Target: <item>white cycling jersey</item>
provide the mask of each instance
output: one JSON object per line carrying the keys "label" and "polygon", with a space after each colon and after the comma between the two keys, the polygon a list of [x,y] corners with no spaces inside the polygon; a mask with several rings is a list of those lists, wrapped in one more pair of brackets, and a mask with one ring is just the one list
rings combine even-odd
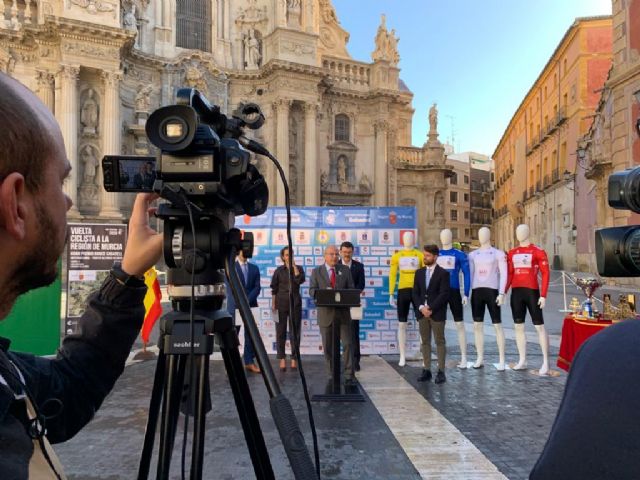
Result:
{"label": "white cycling jersey", "polygon": [[493,247],[488,248],[480,248],[470,253],[468,257],[469,261],[471,277],[471,288],[489,288],[498,290],[500,295],[505,293],[508,271],[506,254],[502,251]]}

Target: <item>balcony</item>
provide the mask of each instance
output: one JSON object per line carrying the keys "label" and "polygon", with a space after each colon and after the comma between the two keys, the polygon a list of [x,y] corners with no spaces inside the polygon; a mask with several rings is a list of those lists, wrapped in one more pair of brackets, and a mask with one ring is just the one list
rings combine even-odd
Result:
{"label": "balcony", "polygon": [[542,183],[539,179],[536,183],[535,192],[541,192],[542,190]]}
{"label": "balcony", "polygon": [[424,149],[417,147],[406,147],[397,147],[397,162],[414,165],[420,165],[424,164]]}
{"label": "balcony", "polygon": [[546,188],[551,185],[550,174],[549,176],[548,174],[544,176],[543,185],[544,188]]}
{"label": "balcony", "polygon": [[0,30],[5,29],[18,31],[23,25],[28,25],[37,24],[39,21],[39,14],[38,7],[41,2],[39,1],[27,0],[17,0],[9,1],[5,0],[3,3],[3,11],[0,17]]}
{"label": "balcony", "polygon": [[332,57],[323,57],[323,68],[329,72],[328,77],[333,82],[335,87],[346,89],[365,91],[369,89],[370,81],[370,67],[368,64],[340,59]]}
{"label": "balcony", "polygon": [[535,192],[534,191],[534,187],[529,187],[528,193],[528,197],[530,198],[533,197]]}
{"label": "balcony", "polygon": [[555,168],[552,172],[552,182],[555,183],[559,181],[559,169]]}

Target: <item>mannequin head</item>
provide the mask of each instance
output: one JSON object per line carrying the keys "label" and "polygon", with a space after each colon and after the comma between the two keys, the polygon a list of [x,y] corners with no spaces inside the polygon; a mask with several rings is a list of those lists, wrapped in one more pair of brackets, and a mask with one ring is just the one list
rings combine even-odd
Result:
{"label": "mannequin head", "polygon": [[413,232],[409,231],[403,233],[402,239],[402,243],[405,249],[412,249],[415,245],[415,237]]}
{"label": "mannequin head", "polygon": [[530,232],[529,226],[525,224],[520,224],[516,229],[516,237],[518,241],[522,244],[530,244],[529,240]]}
{"label": "mannequin head", "polygon": [[479,229],[478,234],[478,239],[481,246],[484,247],[490,246],[491,238],[491,232],[489,228],[487,227],[483,227]]}
{"label": "mannequin head", "polygon": [[450,229],[443,229],[440,233],[440,240],[443,248],[447,249],[451,247],[453,238],[452,233]]}

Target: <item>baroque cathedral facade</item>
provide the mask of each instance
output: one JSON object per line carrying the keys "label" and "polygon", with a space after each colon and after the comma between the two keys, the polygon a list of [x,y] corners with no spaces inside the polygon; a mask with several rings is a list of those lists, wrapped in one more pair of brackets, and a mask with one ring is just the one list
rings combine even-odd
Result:
{"label": "baroque cathedral facade", "polygon": [[[176,91],[183,86],[196,88],[229,115],[240,103],[253,102],[261,106],[267,120],[261,129],[247,133],[274,153],[288,174],[293,205],[417,206],[421,240],[435,239],[444,222],[442,204],[448,167],[444,165],[444,150],[437,139],[437,112],[431,111],[429,138],[423,147],[411,147],[412,94],[400,78],[398,40],[394,31],[388,31],[383,15],[374,43],[371,63],[353,60],[346,49],[349,33],[342,28],[330,0],[4,0],[4,18],[0,18],[0,69],[29,86],[54,113],[60,125],[74,173],[64,187],[74,202],[71,218],[90,220],[121,219],[131,206],[131,195],[107,193],[102,188],[100,161],[103,155],[124,154],[147,155],[157,153],[146,137],[144,127],[148,115],[158,107],[174,103]],[[263,158],[254,159],[269,184],[271,205],[284,205],[284,191],[270,162]]]}

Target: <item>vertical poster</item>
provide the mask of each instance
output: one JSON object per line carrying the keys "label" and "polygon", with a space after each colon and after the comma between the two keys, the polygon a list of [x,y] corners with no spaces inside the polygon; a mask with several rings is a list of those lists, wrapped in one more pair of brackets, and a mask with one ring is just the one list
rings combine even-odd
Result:
{"label": "vertical poster", "polygon": [[[397,311],[389,303],[389,265],[392,254],[401,249],[402,232],[409,231],[416,233],[416,212],[414,207],[382,207],[378,208],[358,207],[324,208],[292,208],[292,236],[296,264],[304,268],[306,281],[301,287],[302,304],[301,353],[322,353],[320,332],[317,323],[316,307],[309,295],[309,281],[312,270],[324,262],[324,248],[329,245],[339,246],[343,241],[350,241],[354,246],[354,258],[364,264],[366,281],[362,304],[364,308],[363,318],[360,322],[361,354],[384,354],[397,353]],[[256,320],[267,351],[272,354],[276,351],[275,334],[275,322],[277,314],[272,315],[270,282],[276,267],[281,265],[280,250],[287,245],[286,228],[286,210],[282,208],[271,208],[258,217],[241,216],[236,219],[236,228],[254,233],[254,257],[250,260],[260,268],[262,290],[259,297],[260,316]],[[419,337],[415,319],[409,318],[407,345],[408,351],[417,351],[419,347]]]}
{"label": "vertical poster", "polygon": [[121,260],[126,242],[127,226],[119,224],[69,224],[70,236],[67,245],[67,278],[65,334],[72,334],[77,332],[79,319],[86,307],[86,302],[89,294],[98,289],[108,274],[114,262]]}

